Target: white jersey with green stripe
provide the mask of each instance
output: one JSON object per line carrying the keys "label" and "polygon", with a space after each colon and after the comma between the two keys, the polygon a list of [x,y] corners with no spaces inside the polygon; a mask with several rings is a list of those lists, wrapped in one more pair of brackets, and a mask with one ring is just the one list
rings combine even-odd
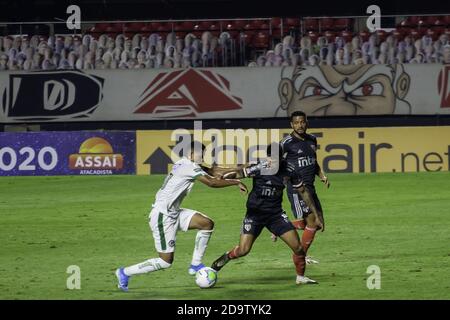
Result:
{"label": "white jersey with green stripe", "polygon": [[187,158],[184,157],[176,162],[173,166],[171,171],[166,178],[162,186],[157,193],[153,207],[158,209],[161,212],[174,218],[177,218],[179,213],[181,203],[185,197],[191,190],[195,180],[198,176],[208,174],[202,170],[200,166]]}

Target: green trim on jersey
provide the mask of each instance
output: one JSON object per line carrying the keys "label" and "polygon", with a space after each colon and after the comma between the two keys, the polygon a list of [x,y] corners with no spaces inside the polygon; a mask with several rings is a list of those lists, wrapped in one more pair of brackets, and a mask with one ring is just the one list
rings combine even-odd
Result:
{"label": "green trim on jersey", "polygon": [[166,250],[167,247],[166,242],[164,231],[163,222],[163,217],[164,217],[162,213],[160,211],[158,219],[158,228],[160,236],[161,244],[161,248],[162,250]]}
{"label": "green trim on jersey", "polygon": [[202,172],[200,173],[199,173],[194,176],[192,177],[194,178],[198,178],[196,177],[206,175]]}

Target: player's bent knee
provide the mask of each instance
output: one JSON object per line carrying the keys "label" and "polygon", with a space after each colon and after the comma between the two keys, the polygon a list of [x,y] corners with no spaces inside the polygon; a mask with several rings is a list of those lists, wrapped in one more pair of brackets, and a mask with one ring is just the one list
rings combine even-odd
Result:
{"label": "player's bent knee", "polygon": [[157,262],[158,266],[159,264],[160,269],[167,269],[171,267],[173,261],[173,257],[172,259],[168,259],[170,260],[169,262],[164,260],[165,259],[159,258]]}
{"label": "player's bent knee", "polygon": [[173,253],[164,253],[160,252],[159,255],[159,257],[157,261],[160,265],[162,260],[164,262],[161,264],[165,266],[166,264],[170,265],[165,268],[168,268],[173,263],[174,257]]}
{"label": "player's bent knee", "polygon": [[311,226],[306,225],[308,226],[306,227],[312,228],[316,228],[316,229],[320,228],[319,220],[317,219],[316,218]]}
{"label": "player's bent knee", "polygon": [[314,215],[311,214],[307,216],[306,221],[306,226],[310,228],[315,228],[319,225],[318,224]]}
{"label": "player's bent knee", "polygon": [[318,225],[314,220],[313,222],[307,223],[306,226],[307,227],[311,229],[317,228],[318,226]]}
{"label": "player's bent knee", "polygon": [[211,230],[211,232],[214,228],[214,222],[210,218],[203,214],[199,212],[197,212],[193,217],[191,221],[190,227],[193,228],[201,230]]}
{"label": "player's bent knee", "polygon": [[301,256],[305,255],[303,248],[300,246],[294,250],[293,251],[295,255]]}
{"label": "player's bent knee", "polygon": [[206,218],[202,225],[202,229],[205,230],[213,230],[214,228],[214,221],[208,218]]}

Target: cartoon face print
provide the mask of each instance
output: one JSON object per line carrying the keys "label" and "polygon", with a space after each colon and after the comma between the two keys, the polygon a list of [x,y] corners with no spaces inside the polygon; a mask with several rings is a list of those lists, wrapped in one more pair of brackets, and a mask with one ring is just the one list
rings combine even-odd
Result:
{"label": "cartoon face print", "polygon": [[295,111],[303,111],[307,114],[316,116],[335,115],[358,115],[391,114],[398,112],[410,113],[410,107],[408,103],[403,101],[409,89],[410,77],[404,72],[402,67],[386,65],[341,65],[331,66],[324,65],[306,69],[301,67],[294,70],[292,78],[284,78],[280,81],[278,90],[281,103],[280,108],[287,110],[288,115]]}

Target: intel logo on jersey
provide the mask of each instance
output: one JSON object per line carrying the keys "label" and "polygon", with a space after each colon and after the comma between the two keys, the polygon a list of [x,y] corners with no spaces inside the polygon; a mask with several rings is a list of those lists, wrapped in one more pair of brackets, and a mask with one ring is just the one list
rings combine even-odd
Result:
{"label": "intel logo on jersey", "polygon": [[298,162],[300,168],[312,165],[315,165],[316,161],[317,160],[313,157],[308,156],[306,157],[299,157]]}

